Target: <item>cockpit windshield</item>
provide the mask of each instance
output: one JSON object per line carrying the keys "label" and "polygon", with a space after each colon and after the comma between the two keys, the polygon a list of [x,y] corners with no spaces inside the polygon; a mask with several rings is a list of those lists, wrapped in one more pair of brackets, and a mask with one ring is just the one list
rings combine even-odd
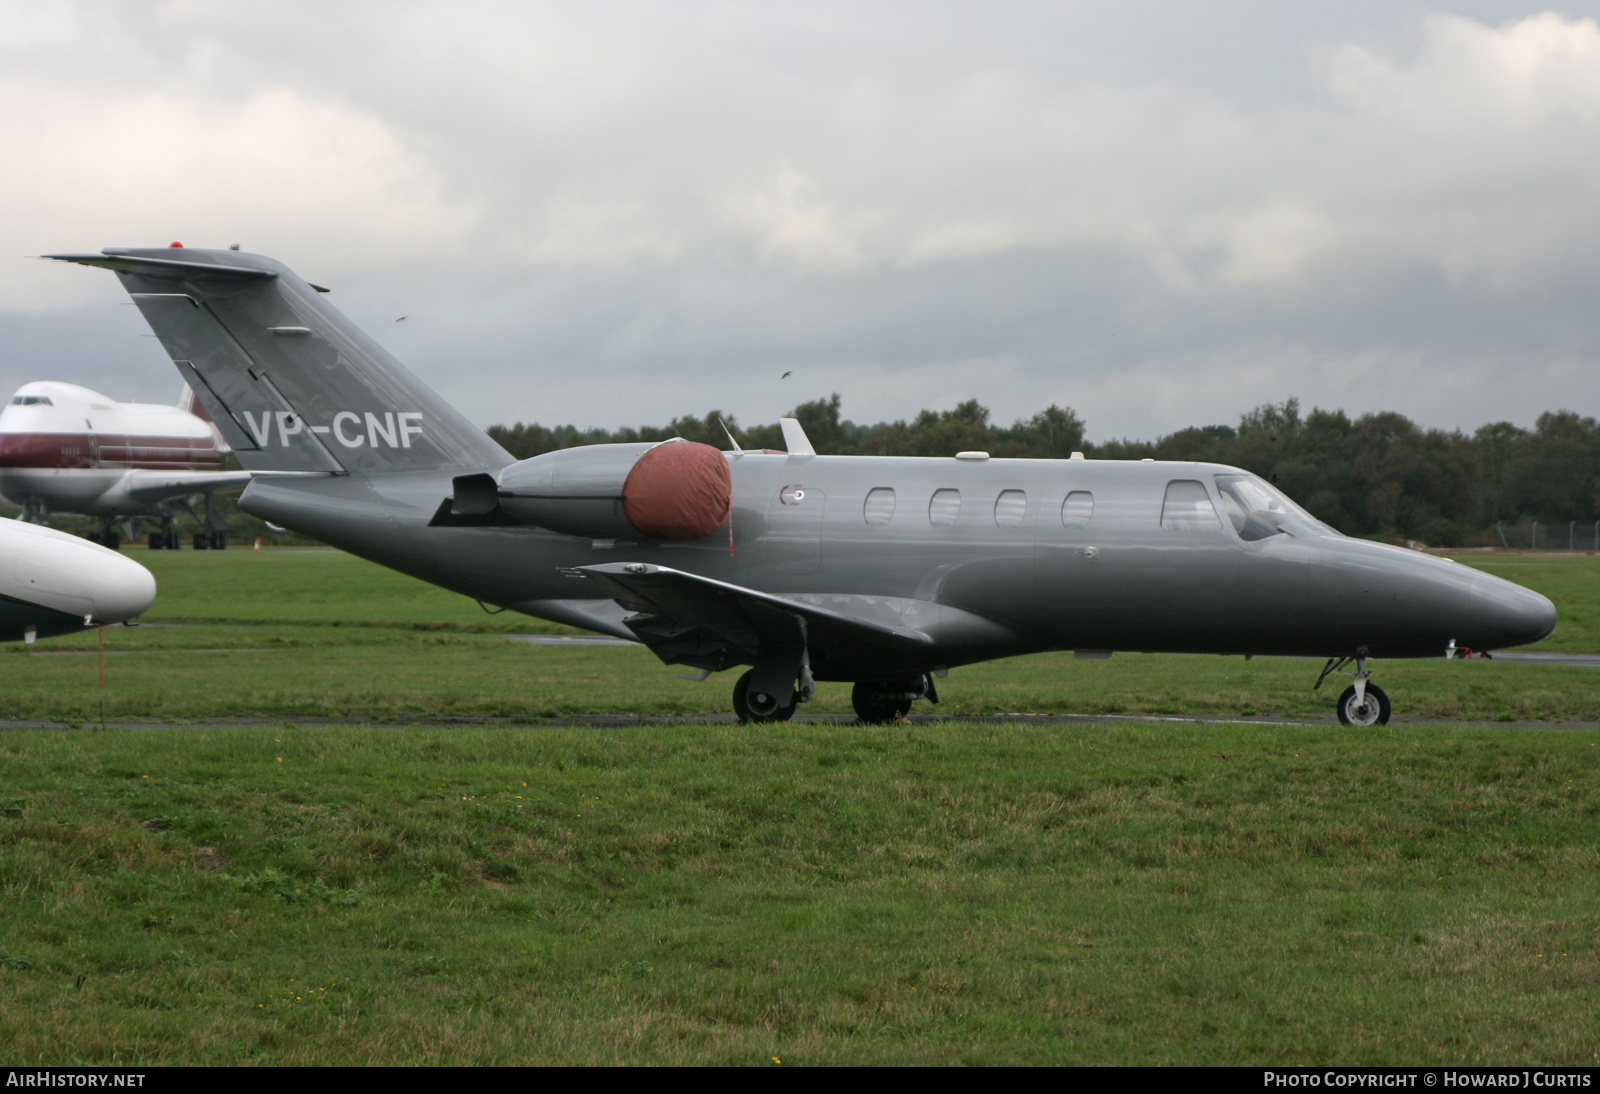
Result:
{"label": "cockpit windshield", "polygon": [[1226,512],[1242,540],[1256,541],[1280,534],[1339,535],[1336,531],[1317,520],[1267,483],[1253,475],[1242,474],[1215,475],[1215,481]]}

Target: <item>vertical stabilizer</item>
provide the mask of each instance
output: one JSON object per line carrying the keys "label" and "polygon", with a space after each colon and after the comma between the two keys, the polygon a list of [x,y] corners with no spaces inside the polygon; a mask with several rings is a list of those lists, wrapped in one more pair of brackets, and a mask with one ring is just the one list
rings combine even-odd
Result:
{"label": "vertical stabilizer", "polygon": [[118,248],[95,253],[45,256],[114,270],[213,423],[247,469],[363,473],[440,469],[478,470],[504,467],[512,458],[326,301],[320,292],[273,258],[234,251]]}

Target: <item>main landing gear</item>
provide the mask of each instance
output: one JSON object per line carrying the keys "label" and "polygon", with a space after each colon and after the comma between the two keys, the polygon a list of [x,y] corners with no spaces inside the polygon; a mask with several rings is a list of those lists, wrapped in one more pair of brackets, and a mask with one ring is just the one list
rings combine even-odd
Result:
{"label": "main landing gear", "polygon": [[89,541],[112,550],[119,550],[121,541],[119,533],[115,525],[109,521],[102,521],[100,531],[88,534]]}
{"label": "main landing gear", "polygon": [[[1354,683],[1345,689],[1337,701],[1336,712],[1340,722],[1347,725],[1367,726],[1388,724],[1391,712],[1391,704],[1385,692],[1369,680],[1370,675],[1365,667],[1365,648],[1360,653],[1328,660],[1312,690],[1317,690],[1329,675],[1336,672],[1353,677]],[[1353,659],[1358,670],[1353,674],[1342,671]]]}
{"label": "main landing gear", "polygon": [[782,703],[778,697],[761,690],[752,690],[751,682],[756,670],[752,669],[744,673],[737,681],[733,693],[733,704],[739,720],[744,723],[782,722],[790,720],[795,712],[799,696],[797,691],[791,695],[787,703]]}
{"label": "main landing gear", "polygon": [[919,676],[885,681],[858,681],[852,689],[852,705],[862,724],[885,724],[899,720],[908,714],[914,701],[923,698],[938,703],[937,693],[931,674],[923,674]]}
{"label": "main landing gear", "polygon": [[150,549],[164,549],[179,550],[182,545],[182,539],[175,527],[170,523],[166,523],[159,529],[149,533],[148,545]]}
{"label": "main landing gear", "polygon": [[[908,713],[914,701],[925,698],[935,703],[939,701],[932,674],[882,681],[859,681],[852,689],[852,704],[860,722],[864,724],[884,724],[897,721]],[[736,713],[742,723],[786,722],[794,716],[798,702],[810,697],[810,688],[796,688],[786,702],[752,683],[757,671],[753,669],[742,674],[734,687],[733,702]]]}

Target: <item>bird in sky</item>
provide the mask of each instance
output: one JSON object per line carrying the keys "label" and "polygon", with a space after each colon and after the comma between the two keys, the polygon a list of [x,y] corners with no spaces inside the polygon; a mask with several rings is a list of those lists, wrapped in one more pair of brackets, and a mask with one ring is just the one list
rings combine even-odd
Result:
{"label": "bird in sky", "polygon": [[408,317],[408,315],[403,315],[395,320],[396,323],[406,320]]}
{"label": "bird in sky", "polygon": [[784,372],[780,377],[780,381],[786,378],[791,375],[793,370],[789,370]]}

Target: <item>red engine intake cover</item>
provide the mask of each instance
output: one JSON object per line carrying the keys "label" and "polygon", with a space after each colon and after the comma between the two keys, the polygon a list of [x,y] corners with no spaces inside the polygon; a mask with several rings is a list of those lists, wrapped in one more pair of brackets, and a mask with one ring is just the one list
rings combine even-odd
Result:
{"label": "red engine intake cover", "polygon": [[672,540],[695,540],[710,535],[728,520],[731,504],[731,476],[726,457],[718,449],[697,442],[671,441],[651,449],[638,459],[623,485],[623,513],[629,523],[641,533],[656,538]]}

